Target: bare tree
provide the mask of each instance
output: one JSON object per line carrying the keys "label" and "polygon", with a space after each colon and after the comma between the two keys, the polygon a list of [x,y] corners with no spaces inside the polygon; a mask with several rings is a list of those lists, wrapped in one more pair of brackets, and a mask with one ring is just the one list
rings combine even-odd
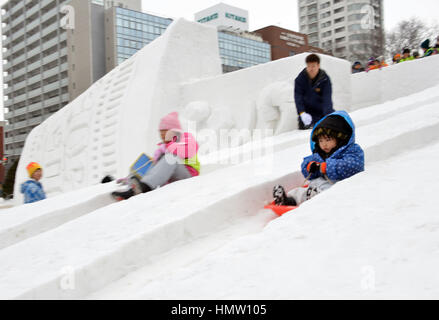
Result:
{"label": "bare tree", "polygon": [[428,38],[429,33],[430,29],[425,23],[418,18],[414,17],[408,20],[404,20],[398,23],[397,27],[392,30],[386,34],[386,55],[391,59],[395,53],[402,53],[403,49],[407,48],[411,50],[419,50],[421,42]]}
{"label": "bare tree", "polygon": [[429,26],[426,38],[430,39],[430,45],[434,47],[439,36],[439,23],[437,22],[432,22]]}

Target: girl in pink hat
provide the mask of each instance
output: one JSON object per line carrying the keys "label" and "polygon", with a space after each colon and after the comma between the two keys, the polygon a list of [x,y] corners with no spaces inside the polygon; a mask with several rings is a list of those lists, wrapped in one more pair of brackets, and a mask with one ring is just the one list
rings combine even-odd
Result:
{"label": "girl in pink hat", "polygon": [[141,193],[145,193],[155,189],[168,183],[190,178],[199,175],[200,169],[200,164],[197,157],[198,145],[193,135],[187,132],[183,132],[178,116],[178,112],[172,112],[160,120],[159,129],[162,141],[158,144],[158,148],[154,154],[154,167],[148,171],[146,175],[140,180],[136,177],[131,178],[131,187],[129,190],[120,192],[113,192],[112,195],[118,201],[124,200]]}

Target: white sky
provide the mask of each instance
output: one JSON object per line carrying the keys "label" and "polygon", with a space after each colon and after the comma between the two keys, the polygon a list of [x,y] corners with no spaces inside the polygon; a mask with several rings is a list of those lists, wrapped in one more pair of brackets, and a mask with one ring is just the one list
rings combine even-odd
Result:
{"label": "white sky", "polygon": [[[263,1],[249,0],[226,0],[222,1],[218,0],[161,0],[157,1],[146,0],[142,0],[143,11],[149,12],[171,17],[183,17],[192,20],[195,13],[221,2],[250,11],[249,12],[250,31],[269,25],[278,25],[285,28],[298,31],[298,9],[297,0],[267,0]],[[391,29],[401,20],[416,16],[431,22],[439,16],[439,0],[384,0],[385,20],[385,29]]]}
{"label": "white sky", "polygon": [[[249,16],[250,30],[258,29],[270,25],[277,25],[284,28],[298,31],[298,11],[297,0],[269,0],[265,1],[247,0],[224,0],[223,2],[230,5],[244,9],[249,11]],[[384,0],[385,22],[385,28],[388,30],[396,26],[399,21],[405,19],[416,16],[428,23],[439,22],[439,0],[419,0],[415,1],[407,0]],[[183,17],[189,20],[193,20],[195,13],[221,2],[221,1],[217,0],[142,0],[143,11],[160,15],[172,18]],[[0,110],[3,110],[3,102],[0,98]],[[3,112],[0,111],[0,120],[3,120]],[[1,5],[8,0],[0,0]],[[0,95],[3,96],[2,89],[2,85],[0,91]]]}

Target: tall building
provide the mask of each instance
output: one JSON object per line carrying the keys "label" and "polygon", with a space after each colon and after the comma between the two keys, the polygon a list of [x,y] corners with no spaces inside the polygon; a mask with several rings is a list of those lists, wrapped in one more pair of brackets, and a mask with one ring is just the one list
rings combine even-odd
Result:
{"label": "tall building", "polygon": [[365,62],[372,56],[380,56],[384,54],[384,42],[383,5],[382,0],[298,0],[299,12],[300,32],[308,35],[310,44],[316,47],[320,47],[338,57],[352,61],[360,61]]}
{"label": "tall building", "polygon": [[6,170],[5,169],[7,161],[7,160],[4,156],[4,133],[5,121],[0,121],[0,197],[4,196],[3,195],[3,187],[5,180],[5,174]]}
{"label": "tall building", "polygon": [[62,17],[61,8],[67,1],[63,0],[27,1],[11,0],[2,6],[3,13],[2,20],[4,25],[2,29],[4,50],[3,55],[4,64],[2,70],[8,74],[4,78],[5,89],[4,93],[7,98],[4,102],[4,107],[10,111],[4,115],[9,122],[5,129],[5,136],[6,154],[13,159],[20,155],[28,133],[36,126],[69,102],[67,70],[67,36],[65,30],[60,27],[60,21]]}
{"label": "tall building", "polygon": [[[133,55],[142,48],[165,32],[168,26],[172,23],[172,19],[128,9],[116,7],[105,10],[105,18],[106,28],[105,32],[106,42],[106,60],[107,72]],[[248,15],[244,10],[226,6],[228,9],[221,5],[220,10],[216,10],[217,6],[212,7],[203,13],[199,14],[202,23],[209,23],[211,20],[204,17],[204,13],[210,16],[216,15],[219,22],[221,15],[220,11],[224,13],[224,21],[213,25],[218,28],[218,39],[223,68],[223,72],[229,72],[271,61],[270,45],[264,41],[260,35],[248,32]],[[227,18],[226,14],[232,18]]]}
{"label": "tall building", "polygon": [[210,7],[195,14],[195,21],[215,26],[218,30],[219,47],[223,66],[223,72],[230,72],[271,61],[271,46],[259,34],[255,33],[249,32],[249,22],[248,11],[243,9],[238,8],[222,3]]}
{"label": "tall building", "polygon": [[107,10],[105,14],[106,18],[105,22],[106,44],[106,63],[107,73],[115,67],[130,57],[142,48],[164,33],[173,20],[168,18],[162,17],[124,8],[114,7]]}
{"label": "tall building", "polygon": [[8,110],[4,117],[8,122],[5,129],[5,153],[13,162],[21,153],[26,138],[30,131],[81,93],[96,80],[105,74],[105,59],[95,52],[105,47],[104,28],[104,7],[110,7],[114,5],[127,7],[132,5],[136,9],[140,9],[141,0],[119,0],[115,1],[93,0],[9,0],[2,7],[2,21],[4,73],[5,95],[4,107]]}
{"label": "tall building", "polygon": [[[26,138],[31,130],[82,93],[108,72],[162,34],[171,23],[172,19],[141,12],[141,0],[10,0],[2,6],[3,37],[3,48],[7,51],[3,53],[4,66],[5,100],[4,105],[6,109],[5,118],[8,122],[5,128],[5,152],[11,163],[20,156]],[[271,47],[257,34],[248,32],[248,13],[244,10],[228,6],[221,5],[217,20],[224,14],[224,21],[218,26],[220,51],[224,73],[271,61]]]}
{"label": "tall building", "polygon": [[95,82],[116,66],[114,48],[108,44],[114,45],[113,34],[107,26],[114,25],[113,18],[111,14],[117,10],[141,10],[141,0],[125,0],[111,1],[95,0],[91,1],[77,0],[71,0],[68,4],[74,8],[75,16],[75,26],[67,31],[67,41],[69,68],[69,73],[68,71],[70,100],[73,100],[85,91]]}
{"label": "tall building", "polygon": [[262,37],[257,34],[246,32],[242,32],[238,33],[229,31],[219,31],[218,36],[220,55],[222,63],[223,72],[226,73],[253,66],[271,61],[271,47],[269,43],[263,41]]}
{"label": "tall building", "polygon": [[205,23],[216,27],[220,30],[228,29],[244,31],[249,31],[249,18],[248,11],[246,10],[231,6],[223,3],[218,4],[213,6],[196,13],[195,16],[195,21],[201,23]]}

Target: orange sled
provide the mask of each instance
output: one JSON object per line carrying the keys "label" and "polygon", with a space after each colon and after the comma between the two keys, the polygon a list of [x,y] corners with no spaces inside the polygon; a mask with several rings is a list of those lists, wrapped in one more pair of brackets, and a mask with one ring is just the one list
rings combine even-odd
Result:
{"label": "orange sled", "polygon": [[289,212],[298,208],[298,206],[279,206],[275,205],[275,202],[272,202],[271,204],[264,207],[266,209],[272,210],[274,213],[280,216],[284,215],[285,213]]}

